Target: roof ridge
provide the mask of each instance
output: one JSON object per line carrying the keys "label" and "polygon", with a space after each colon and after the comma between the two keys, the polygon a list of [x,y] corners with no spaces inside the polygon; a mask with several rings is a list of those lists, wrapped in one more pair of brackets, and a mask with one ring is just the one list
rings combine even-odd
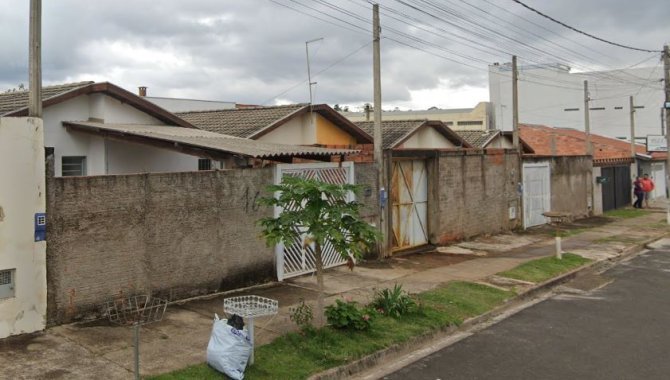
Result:
{"label": "roof ridge", "polygon": [[255,107],[233,108],[220,109],[208,110],[194,110],[190,111],[174,112],[178,115],[181,114],[204,113],[224,112],[256,110],[276,109],[281,108],[286,108],[297,107],[301,108],[310,105],[307,103],[299,103],[295,104],[286,105],[264,106]]}

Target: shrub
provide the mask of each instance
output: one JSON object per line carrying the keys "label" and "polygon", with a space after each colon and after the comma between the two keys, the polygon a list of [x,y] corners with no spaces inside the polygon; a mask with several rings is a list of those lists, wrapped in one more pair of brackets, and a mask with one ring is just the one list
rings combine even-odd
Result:
{"label": "shrub", "polygon": [[342,329],[367,330],[371,325],[373,314],[365,310],[358,307],[355,302],[349,301],[345,302],[338,299],[335,305],[327,306],[325,312],[328,323],[335,328]]}
{"label": "shrub", "polygon": [[396,284],[393,289],[387,288],[376,292],[373,300],[370,305],[370,306],[379,311],[379,312],[392,317],[397,318],[404,314],[417,310],[417,304],[407,292],[403,291],[401,285]]}
{"label": "shrub", "polygon": [[300,329],[304,333],[308,332],[314,329],[312,324],[313,318],[313,309],[311,305],[305,303],[304,299],[300,299],[299,304],[293,308],[289,308],[290,315],[289,316],[291,321],[295,323]]}

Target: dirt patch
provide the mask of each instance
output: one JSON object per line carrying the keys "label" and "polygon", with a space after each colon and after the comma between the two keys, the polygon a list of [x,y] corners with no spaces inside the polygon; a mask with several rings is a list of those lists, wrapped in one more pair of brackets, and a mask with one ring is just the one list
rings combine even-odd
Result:
{"label": "dirt patch", "polygon": [[37,332],[37,333],[17,335],[18,336],[11,336],[0,340],[0,353],[7,352],[15,353],[20,352],[26,352],[30,351],[28,347],[35,345],[42,345],[46,343],[45,339],[40,339],[44,336],[44,332]]}
{"label": "dirt patch", "polygon": [[55,369],[57,370],[52,370],[47,372],[43,374],[43,379],[58,379],[69,378],[71,373],[69,371],[61,369]]}
{"label": "dirt patch", "polygon": [[395,268],[399,268],[415,270],[424,270],[442,266],[452,265],[473,259],[476,257],[460,255],[456,255],[434,252],[428,252],[426,253],[418,253],[390,259],[390,260]]}

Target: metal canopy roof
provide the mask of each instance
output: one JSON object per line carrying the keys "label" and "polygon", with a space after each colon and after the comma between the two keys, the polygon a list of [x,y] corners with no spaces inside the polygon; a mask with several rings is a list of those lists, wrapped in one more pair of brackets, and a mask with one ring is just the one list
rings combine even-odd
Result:
{"label": "metal canopy roof", "polygon": [[64,121],[63,125],[69,129],[92,134],[150,145],[177,151],[188,154],[201,156],[216,157],[235,155],[263,159],[278,160],[289,157],[296,157],[318,159],[323,159],[335,155],[351,154],[359,151],[355,150],[341,149],[331,149],[307,146],[267,143],[196,129],[162,125],[120,124],[110,124],[101,122],[83,121]]}

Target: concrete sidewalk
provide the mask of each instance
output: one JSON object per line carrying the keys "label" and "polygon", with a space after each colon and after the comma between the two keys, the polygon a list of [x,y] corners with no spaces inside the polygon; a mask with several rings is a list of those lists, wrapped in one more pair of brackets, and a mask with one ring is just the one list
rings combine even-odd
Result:
{"label": "concrete sidewalk", "polygon": [[[344,297],[362,302],[370,302],[375,289],[390,287],[397,283],[410,292],[419,292],[434,288],[445,282],[456,280],[482,282],[497,286],[511,286],[494,275],[530,260],[554,254],[553,230],[545,225],[520,234],[506,234],[482,237],[431,252],[397,257],[388,260],[361,264],[351,271],[344,266],[327,271],[325,281],[328,302]],[[0,340],[0,366],[3,378],[22,379],[87,379],[92,378],[131,379],[133,362],[132,332],[130,328],[112,326],[104,321],[59,326],[40,333]],[[164,321],[141,328],[141,367],[143,376],[167,372],[205,361],[205,353],[214,313],[223,314],[223,298],[240,295],[254,294],[279,300],[280,309],[278,316],[256,319],[256,344],[264,344],[285,333],[294,330],[295,326],[289,319],[289,308],[303,299],[307,302],[315,302],[317,295],[316,276],[303,276],[280,283],[274,283],[237,292],[212,296],[169,305]],[[576,221],[564,229],[581,232],[563,239],[563,249],[596,260],[616,259],[623,252],[641,248],[642,242],[664,237],[670,230],[665,224],[665,209],[655,208],[648,215],[629,219],[616,219],[597,217]],[[514,283],[513,286],[522,288],[531,284]]]}

